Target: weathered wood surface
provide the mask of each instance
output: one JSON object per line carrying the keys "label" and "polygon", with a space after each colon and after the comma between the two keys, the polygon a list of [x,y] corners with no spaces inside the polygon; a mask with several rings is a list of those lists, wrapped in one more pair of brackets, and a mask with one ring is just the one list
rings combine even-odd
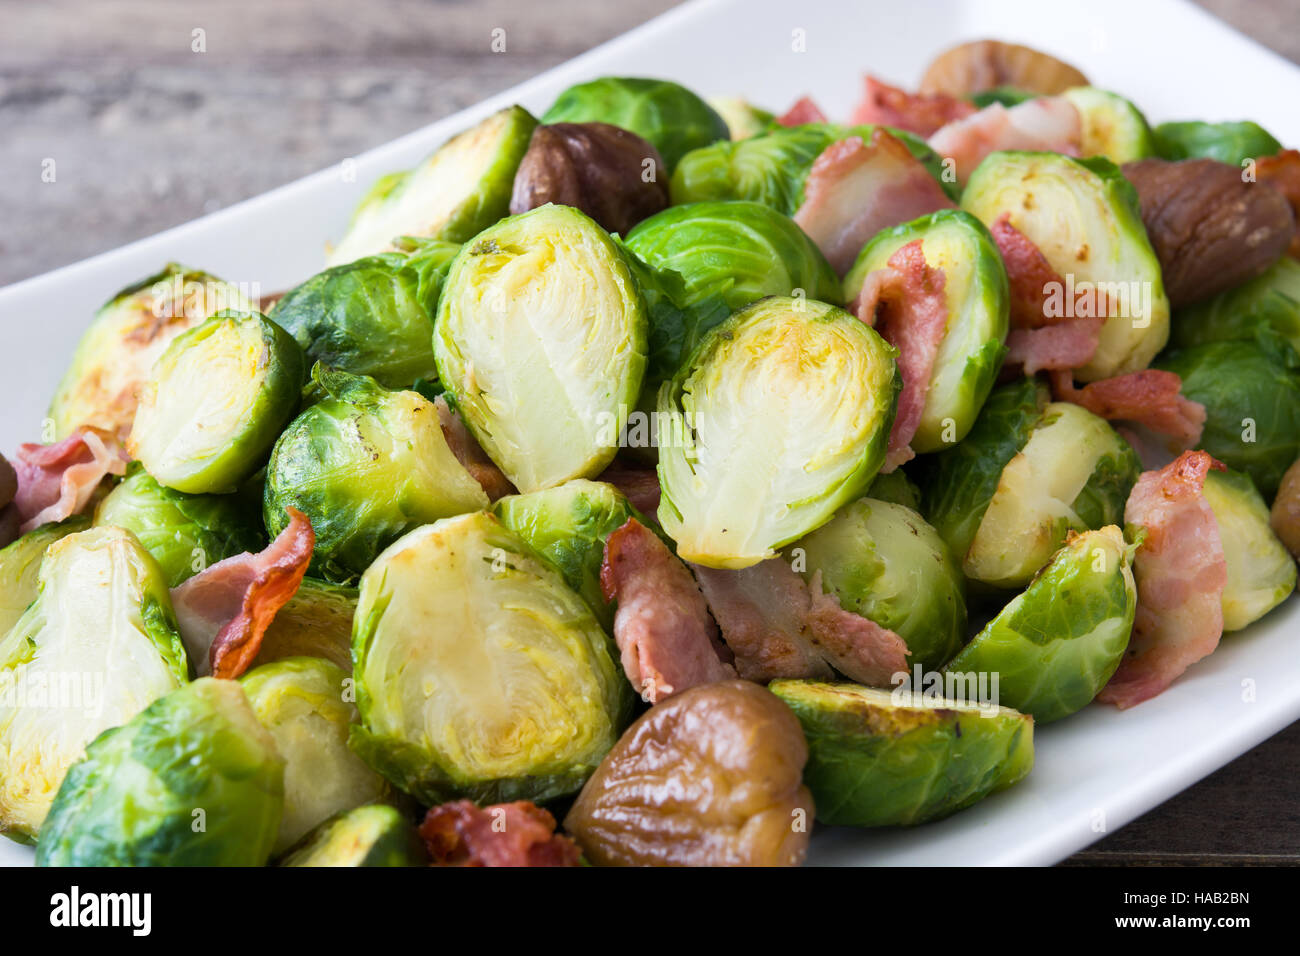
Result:
{"label": "weathered wood surface", "polygon": [[[112,248],[264,191],[415,129],[551,67],[671,7],[673,0],[626,0],[616,3],[575,0],[234,0],[182,3],[175,0],[0,0],[0,285]],[[1300,862],[1300,725],[1294,725],[1189,790],[1073,858],[1072,863],[1159,863]],[[1300,4],[1292,0],[1201,0],[1203,7],[1300,63]],[[56,159],[57,189],[40,182],[41,161]],[[507,30],[507,53],[490,52],[492,29]],[[195,29],[202,29],[207,52],[193,51]]]}

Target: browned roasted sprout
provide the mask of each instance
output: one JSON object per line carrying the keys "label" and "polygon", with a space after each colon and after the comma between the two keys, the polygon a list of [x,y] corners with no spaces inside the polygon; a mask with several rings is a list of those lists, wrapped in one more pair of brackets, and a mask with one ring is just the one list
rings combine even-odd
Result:
{"label": "browned roasted sprout", "polygon": [[970,42],[948,49],[933,60],[924,73],[920,86],[922,93],[941,93],[958,97],[1002,87],[1048,95],[1058,94],[1073,87],[1089,85],[1088,80],[1079,70],[1050,55],[1026,46],[991,40]]}
{"label": "browned roasted sprout", "polygon": [[582,848],[586,859],[597,865],[712,866],[721,865],[797,865],[805,856],[814,812],[811,794],[800,782],[808,751],[801,727],[791,711],[764,687],[738,680],[695,687],[654,706],[626,731],[584,787],[565,820],[565,826]]}
{"label": "browned roasted sprout", "polygon": [[622,128],[600,122],[542,124],[534,130],[528,149],[515,176],[510,212],[515,215],[551,202],[580,209],[608,231],[625,234],[631,227],[669,204],[668,181],[662,157],[650,142]]}
{"label": "browned roasted sprout", "polygon": [[1300,560],[1300,460],[1296,461],[1284,474],[1271,510],[1271,523],[1273,530],[1294,557]]}
{"label": "browned roasted sprout", "polygon": [[1265,182],[1244,182],[1240,168],[1211,159],[1196,159],[1174,162],[1158,159],[1147,159],[1125,164],[1121,170],[1137,191],[1144,223],[1161,266],[1166,292],[1174,308],[1202,300],[1262,274],[1285,253],[1296,228],[1290,205],[1280,192]]}

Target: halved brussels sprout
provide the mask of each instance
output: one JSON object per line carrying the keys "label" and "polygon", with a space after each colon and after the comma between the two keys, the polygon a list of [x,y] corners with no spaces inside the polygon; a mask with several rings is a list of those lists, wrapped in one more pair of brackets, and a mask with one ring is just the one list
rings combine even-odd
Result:
{"label": "halved brussels sprout", "polygon": [[284,761],[284,807],[273,853],[283,852],[319,824],[338,813],[381,799],[387,789],[385,781],[348,748],[349,725],[358,718],[351,685],[343,669],[318,657],[296,657],[260,666],[239,678],[256,718],[267,729]]}
{"label": "halved brussels sprout", "polygon": [[327,265],[335,266],[394,249],[401,237],[424,237],[462,243],[507,214],[515,175],[538,121],[520,106],[511,106],[491,115],[477,125],[451,138],[412,171],[384,176],[360,203],[343,238],[327,255]]}
{"label": "halved brussels sprout", "polygon": [[95,510],[95,524],[124,528],[131,531],[160,565],[169,587],[175,587],[209,565],[241,552],[261,550],[266,541],[257,503],[244,500],[244,495],[189,495],[160,485],[137,463],[132,463],[125,479],[104,497]]}
{"label": "halved brussels sprout", "polygon": [[176,336],[224,310],[249,311],[257,307],[237,287],[202,272],[171,263],[160,272],[122,290],[100,309],[79,342],[71,362],[51,402],[49,413],[56,440],[67,437],[77,426],[88,425],[112,432],[124,439],[129,435],[137,406],[137,395],[156,361]]}
{"label": "halved brussels sprout", "polygon": [[925,514],[948,544],[967,577],[999,589],[1023,588],[1065,542],[1068,532],[1096,529],[1122,521],[1127,496],[1142,469],[1133,448],[1103,419],[1074,404],[1045,401],[1045,390],[1031,382],[1020,382],[996,391],[966,440],[935,458],[924,473]]}
{"label": "halved brussels sprout", "polygon": [[711,295],[719,295],[733,311],[767,295],[797,295],[834,304],[843,301],[839,280],[816,245],[790,218],[765,205],[747,201],[711,201],[671,207],[639,223],[627,236],[627,247],[654,269],[675,271],[685,280],[685,305],[693,305]]}
{"label": "halved brussels sprout", "polygon": [[535,491],[576,477],[595,477],[615,456],[619,433],[639,395],[646,364],[647,340],[646,304],[623,251],[596,223],[574,208],[548,204],[502,221],[467,243],[452,265],[441,300],[433,337],[439,376],[480,445],[521,492]]}
{"label": "halved brussels sprout", "polygon": [[1282,149],[1281,143],[1258,124],[1251,121],[1212,123],[1199,121],[1164,122],[1154,129],[1155,154],[1166,160],[1180,160],[1192,158],[1210,158],[1233,165],[1239,165],[1246,159],[1275,154]]}
{"label": "halved brussels sprout", "polygon": [[1172,327],[1170,347],[1181,348],[1217,341],[1256,339],[1261,333],[1281,336],[1300,354],[1300,260],[1285,256],[1263,274],[1240,285],[1179,311]]}
{"label": "halved brussels sprout", "polygon": [[883,462],[900,389],[892,349],[874,330],[839,308],[809,300],[770,296],[751,305],[714,329],[657,398],[661,429],[658,472],[663,495],[657,515],[662,528],[676,541],[681,558],[711,567],[744,568],[775,555],[778,549],[825,523],[841,505],[862,494]]}
{"label": "halved brussels sprout", "polygon": [[631,690],[613,655],[612,645],[586,604],[551,566],[533,555],[526,544],[491,515],[483,512],[445,519],[412,531],[385,551],[363,575],[353,641],[354,674],[362,725],[353,729],[351,745],[367,762],[399,787],[429,805],[464,796],[483,803],[527,799],[539,802],[576,791],[617,739],[630,714]]}
{"label": "halved brussels sprout", "polygon": [[414,527],[443,517],[488,507],[487,495],[449,448],[433,404],[415,391],[387,391],[370,378],[315,366],[311,378],[327,397],[306,409],[286,428],[276,443],[265,475],[264,520],[272,538],[288,524],[287,507],[295,507],[309,517],[316,537],[311,572],[335,581],[350,581],[366,569],[383,548]]}
{"label": "halved brussels sprout", "polygon": [[90,517],[83,515],[76,515],[67,519],[38,526],[0,550],[0,639],[8,632],[37,597],[39,574],[42,561],[49,546],[67,535],[86,530],[90,525]]}
{"label": "halved brussels sprout", "polygon": [[1033,767],[1033,719],[1008,708],[944,699],[913,691],[893,691],[808,680],[776,680],[768,688],[792,709],[803,727],[810,754],[803,778],[814,796],[817,819],[828,824],[866,827],[917,824],[945,817],[1023,779]]}
{"label": "halved brussels sprout", "polygon": [[1090,362],[1074,371],[1075,378],[1087,382],[1144,369],[1164,346],[1169,336],[1169,308],[1158,260],[1146,235],[1135,190],[1111,161],[1101,157],[1082,160],[1047,152],[996,152],[989,155],[974,171],[961,198],[961,207],[991,226],[1002,214],[1010,214],[1011,224],[1037,246],[1056,272],[1079,289],[1091,284],[1112,310],[1100,331],[1098,346]]}
{"label": "halved brussels sprout", "polygon": [[390,805],[372,804],[347,811],[322,824],[280,861],[279,865],[289,867],[411,867],[428,865],[428,855],[413,825]]}
{"label": "halved brussels sprout", "polygon": [[958,210],[942,210],[879,232],[861,251],[844,281],[845,300],[856,300],[869,273],[887,267],[890,259],[904,246],[920,239],[927,266],[943,270],[947,323],[925,391],[922,417],[910,444],[917,453],[934,452],[953,445],[967,434],[993,387],[1002,364],[1008,330],[1008,279],[999,250],[985,226],[971,214]]}
{"label": "halved brussels sprout", "polygon": [[954,675],[997,675],[999,701],[1045,723],[1070,715],[1091,702],[1115,672],[1127,648],[1137,606],[1137,592],[1130,564],[1136,545],[1127,545],[1117,525],[1073,535],[1024,592],[1014,598],[944,669]]}
{"label": "halved brussels sprout", "polygon": [[600,583],[600,574],[606,539],[636,513],[625,496],[611,484],[577,479],[554,488],[500,499],[493,505],[492,512],[508,530],[512,531],[560,572],[568,586],[585,599],[606,631],[612,630],[614,608],[605,600]]}
{"label": "halved brussels sprout", "polygon": [[129,531],[104,526],[68,535],[50,545],[41,564],[37,598],[0,642],[0,810],[0,833],[20,839],[36,837],[66,770],[81,757],[85,746],[105,729],[122,724],[159,697],[188,680],[188,665],[162,571]]}
{"label": "halved brussels sprout", "polygon": [[793,544],[784,555],[807,581],[820,572],[822,588],[835,595],[842,608],[870,619],[899,635],[907,645],[911,662],[927,671],[937,669],[959,649],[966,636],[967,619],[963,575],[943,540],[916,512],[904,506],[864,497],[847,504],[825,525]]}
{"label": "halved brussels sprout", "polygon": [[1152,156],[1155,152],[1154,140],[1146,119],[1133,103],[1116,94],[1093,87],[1075,87],[1060,94],[1075,106],[1080,116],[1082,127],[1081,155],[1085,157],[1101,156],[1118,165]]}
{"label": "halved brussels sprout", "polygon": [[1227,581],[1222,595],[1224,632],[1239,630],[1262,617],[1285,600],[1296,587],[1297,568],[1286,548],[1271,529],[1269,510],[1250,477],[1242,472],[1212,470],[1207,474],[1203,493],[1215,516],[1224,552],[1227,570]]}
{"label": "halved brussels sprout", "polygon": [[1180,375],[1183,396],[1204,405],[1207,416],[1199,446],[1230,467],[1249,474],[1267,501],[1272,499],[1287,468],[1300,454],[1300,364],[1288,344],[1244,341],[1219,341],[1168,352],[1155,365]]}
{"label": "halved brussels sprout", "polygon": [[691,150],[728,138],[730,134],[726,123],[705,101],[679,84],[666,80],[641,78],[603,77],[570,87],[561,93],[542,117],[543,124],[602,122],[623,128],[645,139],[657,149],[670,174],[684,154]]}
{"label": "halved brussels sprout", "polygon": [[732,140],[742,140],[764,132],[772,127],[776,120],[775,114],[756,106],[741,97],[729,96],[708,97],[706,102],[726,123]]}
{"label": "halved brussels sprout", "polygon": [[677,166],[670,183],[670,196],[674,205],[716,200],[749,200],[764,204],[787,216],[796,212],[802,193],[804,181],[816,157],[839,137],[839,130],[825,123],[788,128],[776,128],[744,140],[715,143],[687,154]]}
{"label": "halved brussels sprout", "polygon": [[102,734],[86,749],[86,756],[67,772],[36,849],[37,866],[261,866],[267,862],[277,833],[283,801],[284,762],[271,737],[257,721],[238,682],[204,677],[155,701],[129,721]]}
{"label": "halved brussels sprout", "polygon": [[418,379],[437,376],[431,345],[434,315],[443,282],[459,244],[426,239],[409,255],[395,252],[370,256],[325,270],[285,294],[275,305],[269,317],[293,336],[311,362],[319,361],[332,368],[373,377],[385,387],[408,387]]}
{"label": "halved brussels sprout", "polygon": [[232,492],[263,465],[276,438],[298,408],[305,371],[302,351],[288,333],[258,313],[222,312],[176,338],[158,360],[142,388],[127,450],[162,485],[190,494]]}
{"label": "halved brussels sprout", "polygon": [[287,658],[305,656],[322,658],[347,671],[351,670],[351,636],[353,619],[359,596],[358,589],[305,577],[294,595],[277,613],[265,632],[254,666],[258,666]]}

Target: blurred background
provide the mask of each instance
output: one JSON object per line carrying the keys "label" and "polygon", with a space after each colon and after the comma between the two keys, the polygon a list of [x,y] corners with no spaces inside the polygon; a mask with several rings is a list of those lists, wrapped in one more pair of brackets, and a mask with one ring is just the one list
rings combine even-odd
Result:
{"label": "blurred background", "polygon": [[[41,0],[0,0],[0,285],[35,275],[203,215],[321,169],[422,126],[550,68],[667,10],[675,0],[300,0]],[[1188,791],[1074,858],[1073,862],[1138,863],[1300,862],[1300,801],[1293,787],[1277,785],[1300,778],[1300,725],[1295,725]],[[1300,64],[1300,0],[1198,0],[1201,6],[1276,52]],[[59,190],[44,186],[38,173],[44,158],[56,159]],[[501,27],[510,37],[506,53],[491,52],[491,30]],[[1249,112],[1249,69],[1242,71],[1243,116]]]}

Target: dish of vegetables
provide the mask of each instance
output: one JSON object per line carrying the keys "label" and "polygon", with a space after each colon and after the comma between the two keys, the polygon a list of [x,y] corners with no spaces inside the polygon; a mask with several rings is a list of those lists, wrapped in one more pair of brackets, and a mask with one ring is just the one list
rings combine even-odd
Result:
{"label": "dish of vegetables", "polygon": [[939,53],[909,90],[866,76],[858,106],[834,122],[807,96],[777,114],[735,97],[708,100],[670,80],[606,76],[567,88],[540,116],[511,105],[455,136],[415,167],[375,181],[315,276],[260,299],[192,264],[170,263],[109,299],[76,346],[41,433],[0,464],[0,833],[34,845],[38,865],[785,865],[802,863],[817,827],[910,828],[960,812],[1033,774],[1035,728],[1104,706],[1141,722],[1143,705],[1292,594],[1300,548],[1300,155],[1253,122],[1149,124],[1137,105],[1057,58],[1021,45],[978,40]]}

